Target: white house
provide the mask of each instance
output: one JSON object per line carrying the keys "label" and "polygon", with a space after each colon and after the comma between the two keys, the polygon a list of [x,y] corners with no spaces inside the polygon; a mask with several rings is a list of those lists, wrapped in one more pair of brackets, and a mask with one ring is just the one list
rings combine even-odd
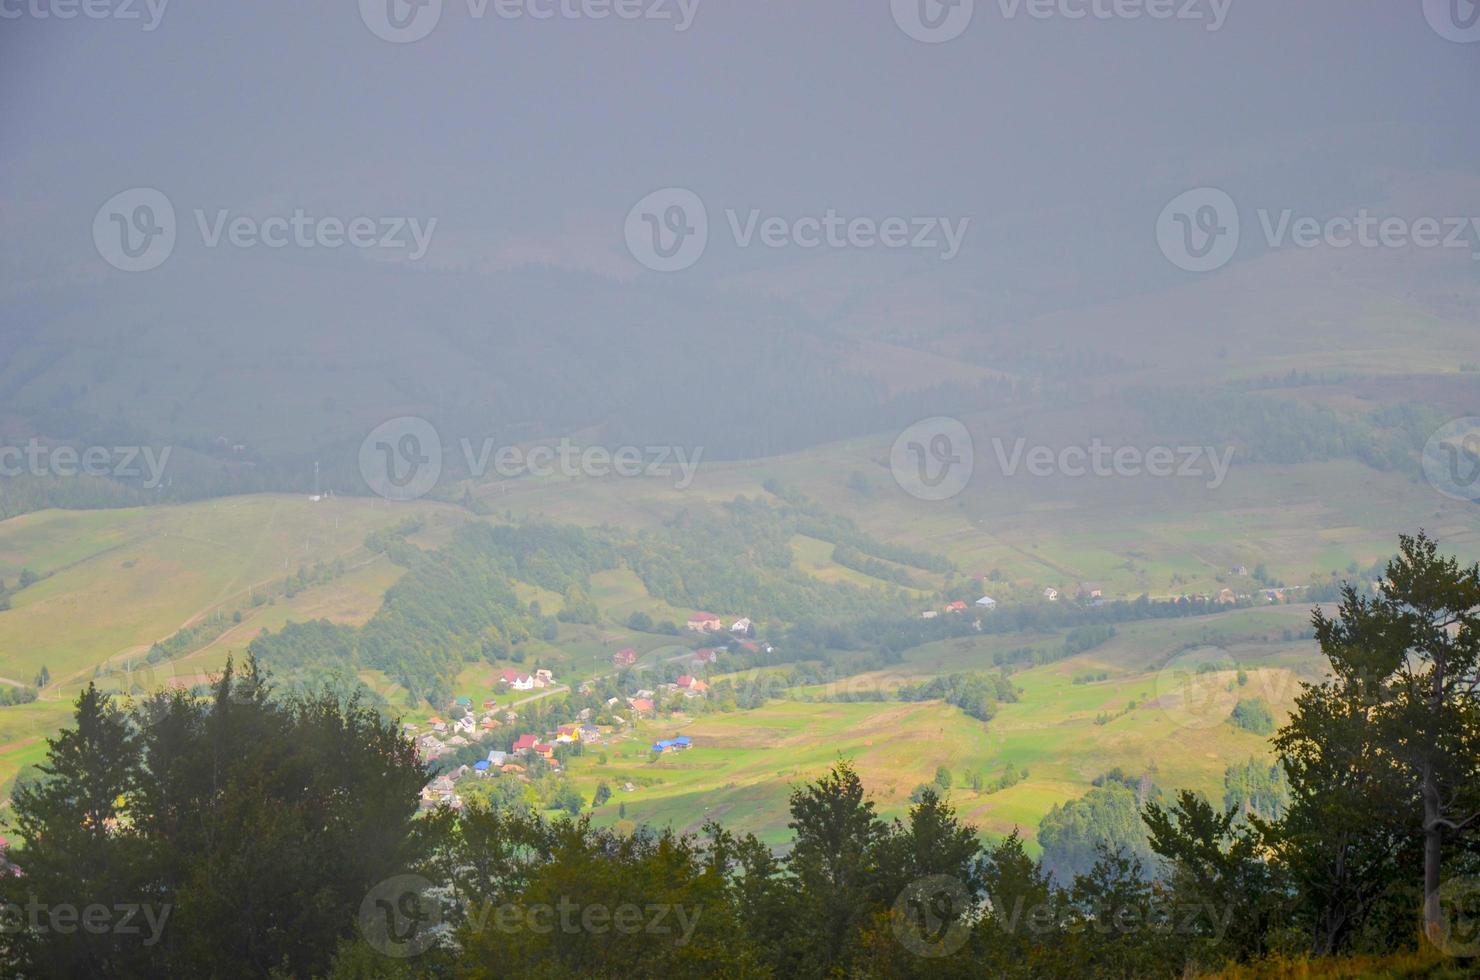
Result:
{"label": "white house", "polygon": [[991,609],[996,607],[997,601],[993,598],[989,596],[983,596],[976,601],[975,605],[987,609]]}
{"label": "white house", "polygon": [[752,626],[752,621],[748,618],[742,617],[734,622],[730,628],[730,632],[736,634],[745,634],[749,632]]}
{"label": "white house", "polygon": [[503,751],[493,750],[488,753],[487,760],[491,766],[498,767],[502,767],[505,763],[507,759],[507,753]]}
{"label": "white house", "polygon": [[508,684],[511,689],[521,691],[532,690],[535,686],[535,679],[529,675],[517,671],[513,669],[504,669],[499,677],[500,683]]}
{"label": "white house", "polygon": [[937,610],[927,610],[921,613],[921,619],[932,619],[937,618],[938,614]]}

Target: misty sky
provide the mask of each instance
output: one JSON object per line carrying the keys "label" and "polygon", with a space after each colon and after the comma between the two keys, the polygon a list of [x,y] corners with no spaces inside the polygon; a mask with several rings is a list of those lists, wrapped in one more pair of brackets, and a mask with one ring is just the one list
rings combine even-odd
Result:
{"label": "misty sky", "polygon": [[[412,333],[449,319],[573,310],[623,325],[676,308],[714,320],[795,322],[872,302],[881,317],[928,319],[934,293],[970,292],[969,317],[991,322],[1164,287],[1186,278],[1157,251],[1157,212],[1183,189],[1214,184],[1246,203],[1326,214],[1388,200],[1393,184],[1429,189],[1434,213],[1476,214],[1480,200],[1446,200],[1456,178],[1471,193],[1480,155],[1480,46],[1440,38],[1417,0],[1197,0],[1191,20],[1034,18],[1008,0],[978,1],[966,32],[944,44],[919,43],[898,27],[889,2],[698,2],[686,31],[667,20],[473,18],[467,0],[447,0],[434,30],[414,43],[390,43],[374,35],[354,3],[167,4],[154,31],[141,0],[138,20],[40,19],[30,11],[60,0],[4,0],[0,30],[0,291],[9,306],[0,331],[15,336],[145,321],[234,336],[272,322],[339,323],[336,340],[305,352],[331,358],[351,325],[385,320]],[[205,250],[195,229],[195,213],[393,215],[437,222],[415,271],[344,250]],[[949,262],[915,251],[737,248],[725,226],[727,209],[764,215],[937,216],[970,221],[958,255]],[[170,262],[150,273],[123,274],[100,260],[89,229],[108,197],[131,187],[156,187],[174,203],[182,229]],[[680,274],[649,272],[624,247],[623,218],[641,197],[664,186],[692,189],[708,207],[712,238],[701,262]],[[913,283],[894,307],[865,292],[895,276]],[[761,300],[807,293],[793,308]]]}

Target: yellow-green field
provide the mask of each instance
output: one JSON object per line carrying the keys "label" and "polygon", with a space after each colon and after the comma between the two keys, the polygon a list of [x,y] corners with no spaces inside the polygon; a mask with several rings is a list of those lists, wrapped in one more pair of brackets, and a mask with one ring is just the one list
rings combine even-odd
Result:
{"label": "yellow-green field", "polygon": [[[1309,611],[1289,606],[1234,611],[1203,619],[1127,624],[1108,644],[1077,656],[1015,673],[1012,680],[1023,690],[1019,703],[1002,704],[994,720],[984,724],[943,703],[774,701],[760,709],[645,722],[629,737],[589,749],[571,765],[572,776],[588,799],[602,780],[615,790],[612,801],[595,811],[599,820],[644,820],[691,830],[718,816],[775,844],[785,839],[785,800],[791,785],[818,776],[840,757],[853,760],[885,815],[903,815],[912,790],[944,765],[953,775],[952,799],[964,817],[991,835],[1021,828],[1031,847],[1037,823],[1051,806],[1084,795],[1095,777],[1115,767],[1137,774],[1148,771],[1163,789],[1193,788],[1221,801],[1224,768],[1271,754],[1266,739],[1234,727],[1226,718],[1238,698],[1264,697],[1282,723],[1303,680],[1316,679],[1320,661],[1312,641],[1284,641],[1282,630],[1303,628]],[[917,648],[899,665],[797,692],[824,699],[856,696],[953,671],[993,670],[992,654],[1023,645],[1057,646],[1061,635],[953,639]],[[969,772],[999,776],[1008,763],[1030,772],[1029,779],[995,793],[975,792],[966,785]],[[1219,660],[1237,666],[1199,676],[1189,693],[1178,670],[1187,658]],[[651,759],[651,742],[679,733],[692,737],[693,749]],[[1107,671],[1107,680],[1075,685],[1077,674]],[[1235,679],[1240,667],[1247,676],[1243,687]],[[1106,724],[1095,723],[1103,715],[1116,716]]]}
{"label": "yellow-green field", "polygon": [[[13,597],[13,608],[0,614],[0,680],[30,684],[44,664],[52,677],[36,704],[0,709],[0,784],[7,783],[19,769],[40,759],[45,739],[64,723],[74,696],[100,666],[137,663],[118,686],[202,682],[232,654],[240,656],[259,630],[319,617],[347,623],[361,623],[374,613],[400,569],[362,547],[366,534],[416,515],[423,517],[432,540],[448,525],[467,518],[452,508],[419,505],[412,507],[345,498],[313,502],[301,497],[262,495],[167,507],[104,511],[44,511],[0,522],[0,576],[13,583],[24,567],[45,577]],[[175,661],[144,667],[139,660],[152,644],[216,612],[242,615],[242,621],[201,649]],[[305,566],[344,561],[345,573],[287,599],[281,595],[255,606],[252,597]]]}

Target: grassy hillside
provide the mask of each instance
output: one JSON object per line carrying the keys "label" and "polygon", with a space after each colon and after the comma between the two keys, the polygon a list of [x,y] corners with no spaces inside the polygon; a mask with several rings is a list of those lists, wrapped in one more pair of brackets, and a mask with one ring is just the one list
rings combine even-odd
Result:
{"label": "grassy hillside", "polygon": [[[43,736],[54,732],[67,717],[74,694],[101,668],[101,684],[122,688],[198,683],[223,664],[228,653],[240,655],[259,629],[277,627],[289,619],[327,618],[353,624],[369,617],[401,570],[363,548],[365,535],[419,512],[425,517],[430,541],[449,523],[465,519],[451,509],[432,506],[410,508],[342,498],[313,502],[301,497],[254,496],[176,506],[109,511],[39,512],[0,522],[0,576],[13,583],[23,567],[42,575],[41,581],[13,595],[11,610],[0,612],[0,679],[30,685],[43,665],[52,677],[37,703],[0,710],[0,782],[41,757]],[[226,617],[224,633],[206,637],[199,649],[170,662],[147,665],[142,662],[151,645],[218,613]],[[280,584],[303,567],[342,562],[345,571],[287,598]]]}
{"label": "grassy hillside", "polygon": [[[1074,657],[1015,673],[1011,680],[1023,690],[1019,703],[1003,703],[990,723],[983,723],[944,703],[774,701],[759,709],[642,723],[634,735],[575,759],[571,773],[587,799],[602,780],[618,791],[595,816],[614,822],[623,806],[626,819],[670,823],[693,831],[715,815],[775,843],[785,839],[785,801],[790,785],[821,775],[839,756],[852,758],[886,815],[903,815],[912,790],[944,765],[953,775],[952,799],[966,819],[993,835],[1021,828],[1031,848],[1038,821],[1051,806],[1084,795],[1094,778],[1116,767],[1135,773],[1149,772],[1164,791],[1190,787],[1221,801],[1225,767],[1270,755],[1267,740],[1231,725],[1225,718],[1238,697],[1264,697],[1282,723],[1303,679],[1315,679],[1319,661],[1313,641],[1287,641],[1284,632],[1304,629],[1309,611],[1296,607],[1231,611],[1205,620],[1129,624],[1111,642]],[[798,697],[837,698],[896,691],[900,684],[949,672],[993,669],[992,655],[1016,645],[1058,646],[1060,634],[970,638],[926,645],[909,652],[901,665],[791,692]],[[1201,677],[1191,705],[1173,673],[1187,653],[1236,665]],[[994,793],[972,791],[966,783],[969,772],[998,777],[1009,763],[1030,773],[1029,779]],[[690,735],[695,747],[686,752],[649,758],[652,741],[676,734]],[[1075,684],[1075,677],[1104,670],[1107,680]],[[1242,687],[1234,679],[1240,667],[1248,679]],[[1095,719],[1105,714],[1117,715],[1105,725]],[[630,793],[616,789],[628,781],[635,785]]]}

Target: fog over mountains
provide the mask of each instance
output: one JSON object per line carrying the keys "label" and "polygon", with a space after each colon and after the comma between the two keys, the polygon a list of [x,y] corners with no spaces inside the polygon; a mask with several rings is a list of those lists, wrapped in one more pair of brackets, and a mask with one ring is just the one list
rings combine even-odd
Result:
{"label": "fog over mountains", "polygon": [[[537,15],[544,5],[445,3],[426,37],[401,44],[376,36],[377,6],[264,4],[210,13],[171,3],[136,20],[19,17],[0,29],[0,82],[8,135],[1,147],[0,406],[8,427],[60,439],[119,424],[182,445],[245,444],[263,459],[350,447],[385,417],[420,413],[452,432],[704,444],[716,457],[764,455],[906,423],[924,412],[983,410],[1067,383],[1186,384],[1234,370],[1274,371],[1331,340],[1309,316],[1344,330],[1373,329],[1362,345],[1379,365],[1394,314],[1442,339],[1473,324],[1480,228],[1458,225],[1468,248],[1297,247],[1299,219],[1357,215],[1462,221],[1480,213],[1480,130],[1454,121],[1477,118],[1480,47],[1442,38],[1418,3],[1188,3],[1172,19],[1099,17],[1089,4],[976,3],[964,32],[945,43],[920,43],[899,26],[909,4],[645,4],[640,18]],[[1238,246],[1227,265],[1202,274],[1177,267],[1158,246],[1158,215],[1180,193],[1204,186],[1226,191],[1241,219]],[[158,189],[175,213],[173,250],[157,268],[127,273],[106,262],[90,232],[106,201],[133,188]],[[625,230],[635,204],[666,187],[693,192],[708,218],[703,256],[677,272],[655,272],[633,256]],[[369,218],[368,247],[326,245],[353,218]],[[910,245],[878,244],[892,218]],[[858,218],[873,223],[867,243],[847,231]]]}

